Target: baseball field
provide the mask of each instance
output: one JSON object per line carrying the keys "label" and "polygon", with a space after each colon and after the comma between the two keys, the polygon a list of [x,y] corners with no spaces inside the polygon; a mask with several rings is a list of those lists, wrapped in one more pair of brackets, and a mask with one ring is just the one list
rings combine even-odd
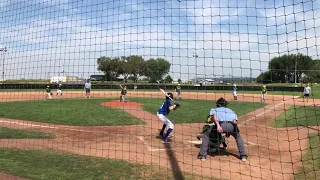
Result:
{"label": "baseball field", "polygon": [[[77,91],[65,91],[62,97],[53,95],[51,100],[43,100],[45,92],[0,92],[0,125],[0,179],[207,179],[315,179],[320,176],[319,118],[320,112],[320,99],[311,99],[307,102],[297,96],[287,95],[268,95],[265,103],[260,103],[260,94],[238,94],[238,100],[234,102],[232,93],[187,92],[182,93],[181,107],[168,116],[175,125],[171,138],[172,142],[164,145],[157,137],[162,125],[155,114],[165,98],[160,92],[132,91],[128,92],[125,103],[119,102],[119,91],[98,91],[92,92],[92,99],[85,99],[85,92]],[[207,161],[200,161],[197,157],[201,141],[197,140],[196,133],[200,131],[211,108],[215,108],[215,100],[221,97],[226,98],[229,102],[229,107],[235,111],[239,118],[239,128],[245,144],[245,149],[248,154],[247,162],[240,162],[235,141],[232,137],[227,139],[229,153],[215,154],[207,157]]]}

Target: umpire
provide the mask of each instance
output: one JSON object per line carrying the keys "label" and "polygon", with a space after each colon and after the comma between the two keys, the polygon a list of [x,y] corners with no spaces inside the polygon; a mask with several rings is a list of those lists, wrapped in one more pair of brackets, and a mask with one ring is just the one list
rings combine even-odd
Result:
{"label": "umpire", "polygon": [[[214,116],[213,117],[217,125],[217,128],[218,132],[222,133],[226,133],[227,138],[231,135],[235,138],[240,156],[240,158],[243,162],[247,160],[247,155],[245,151],[243,141],[238,128],[237,123],[238,119],[236,114],[231,109],[227,108],[228,102],[222,97],[217,100],[216,104],[216,108],[212,108],[210,111],[210,116]],[[202,144],[198,158],[202,160],[205,160],[208,148],[208,145],[204,144]],[[203,141],[202,141],[202,143],[207,143]]]}

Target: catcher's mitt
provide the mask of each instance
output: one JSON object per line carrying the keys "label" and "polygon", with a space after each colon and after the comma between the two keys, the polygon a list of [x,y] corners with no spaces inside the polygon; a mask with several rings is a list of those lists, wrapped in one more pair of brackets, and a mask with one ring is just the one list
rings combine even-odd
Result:
{"label": "catcher's mitt", "polygon": [[202,134],[201,133],[197,133],[196,136],[199,141],[202,137]]}
{"label": "catcher's mitt", "polygon": [[53,93],[50,93],[50,95],[53,95]]}

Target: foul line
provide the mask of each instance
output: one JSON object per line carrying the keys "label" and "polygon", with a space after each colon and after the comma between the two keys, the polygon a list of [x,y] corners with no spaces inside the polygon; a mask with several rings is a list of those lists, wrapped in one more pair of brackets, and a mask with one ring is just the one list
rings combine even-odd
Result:
{"label": "foul line", "polygon": [[[288,99],[290,100],[283,101],[280,103],[274,106],[274,107],[267,110],[257,115],[255,115],[255,116],[244,121],[237,124],[245,124],[245,123],[254,119],[257,119],[255,118],[265,114],[266,113],[277,108],[279,106],[287,102],[292,100],[292,99]],[[295,96],[293,99],[296,99],[294,98],[298,97],[300,96]]]}
{"label": "foul line", "polygon": [[33,124],[29,123],[15,122],[10,121],[6,120],[0,120],[0,123],[3,123],[16,124],[24,126],[37,127],[52,129],[61,129],[73,131],[87,132],[92,133],[97,132],[106,133],[102,131],[92,131],[86,130],[76,129],[63,127],[59,127],[44,125]]}

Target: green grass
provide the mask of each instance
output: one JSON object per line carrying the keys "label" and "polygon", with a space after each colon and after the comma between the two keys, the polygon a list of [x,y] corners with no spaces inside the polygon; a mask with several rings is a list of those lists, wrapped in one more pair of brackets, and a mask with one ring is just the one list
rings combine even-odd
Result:
{"label": "green grass", "polygon": [[302,159],[303,165],[299,173],[295,174],[295,179],[298,180],[303,180],[307,179],[314,180],[319,179],[320,175],[320,134],[309,134],[309,141],[308,145],[309,147],[307,151],[303,156]]}
{"label": "green grass", "polygon": [[[65,153],[61,153],[49,151],[31,150],[24,150],[0,148],[0,170],[6,173],[35,180],[57,180],[63,179],[88,180],[111,179],[109,180],[117,179],[121,180],[128,179],[153,179],[158,180],[173,179],[173,172],[164,168],[142,165],[127,162],[119,160],[113,160]],[[183,174],[185,179],[199,179],[201,178],[190,174]]]}
{"label": "green grass", "polygon": [[[205,120],[207,115],[209,115],[210,109],[215,107],[215,101],[207,100],[209,101],[203,100],[181,100],[180,103],[181,107],[175,111],[171,111],[168,117],[174,123],[203,123]],[[255,109],[261,108],[266,105],[262,103],[240,102],[229,102],[228,107],[235,111],[237,113],[238,117],[254,110]],[[144,110],[155,114],[163,103],[164,99],[150,98],[126,98],[129,100],[141,103]]]}
{"label": "green grass", "polygon": [[269,124],[273,127],[288,127],[305,126],[309,126],[320,125],[320,107],[316,106],[291,106],[289,109],[278,116],[275,121],[274,121]]}
{"label": "green grass", "polygon": [[0,138],[7,139],[22,139],[37,138],[35,139],[42,138],[53,138],[56,136],[53,134],[45,133],[38,131],[22,130],[6,128],[7,127],[0,127]]}
{"label": "green grass", "polygon": [[50,100],[14,102],[1,102],[0,105],[1,112],[0,113],[0,117],[4,117],[12,119],[29,120],[29,121],[44,122],[59,124],[82,126],[103,126],[124,125],[143,124],[144,122],[137,118],[132,116],[123,110],[100,106],[104,102],[110,101],[110,99],[57,99],[55,100]]}

